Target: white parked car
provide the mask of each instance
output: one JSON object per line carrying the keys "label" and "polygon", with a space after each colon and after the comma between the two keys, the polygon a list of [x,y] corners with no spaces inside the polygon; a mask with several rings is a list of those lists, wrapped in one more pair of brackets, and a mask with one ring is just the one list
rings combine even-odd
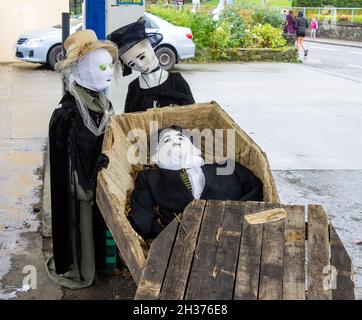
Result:
{"label": "white parked car", "polygon": [[154,49],[161,65],[164,69],[169,70],[177,63],[181,60],[192,58],[195,56],[195,46],[191,29],[186,27],[176,26],[150,13],[145,13],[146,23],[146,32],[157,32],[163,34],[163,41]]}
{"label": "white parked car", "polygon": [[[55,65],[63,56],[61,47],[62,37],[62,28],[60,24],[49,28],[29,32],[20,36],[17,41],[16,46],[16,58],[24,61],[47,64],[53,69]],[[70,33],[81,30],[82,28],[82,16],[77,16],[70,19]]]}
{"label": "white parked car", "polygon": [[[146,23],[146,32],[160,32],[163,36],[163,40],[155,49],[156,54],[163,68],[169,70],[177,63],[181,60],[191,58],[195,56],[195,45],[192,39],[192,29],[173,25],[162,19],[149,13],[145,13]],[[16,46],[16,57],[20,60],[37,63],[48,64],[53,70],[55,65],[62,57],[61,43],[62,41],[62,30],[60,25],[45,29],[29,32],[20,36],[17,41]],[[82,16],[76,16],[71,18],[70,25],[70,33],[81,30],[82,28]]]}

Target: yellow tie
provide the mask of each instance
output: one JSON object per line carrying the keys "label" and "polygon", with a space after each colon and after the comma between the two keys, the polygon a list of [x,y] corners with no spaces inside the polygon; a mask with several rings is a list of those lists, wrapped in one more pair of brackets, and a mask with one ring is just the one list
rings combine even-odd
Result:
{"label": "yellow tie", "polygon": [[192,186],[187,173],[186,169],[183,168],[179,170],[181,179],[188,190],[192,192]]}

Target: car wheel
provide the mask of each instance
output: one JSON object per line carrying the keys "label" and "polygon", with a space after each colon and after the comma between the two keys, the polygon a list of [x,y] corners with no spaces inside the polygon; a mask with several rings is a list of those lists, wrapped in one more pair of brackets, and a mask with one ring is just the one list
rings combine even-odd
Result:
{"label": "car wheel", "polygon": [[63,57],[62,49],[61,45],[55,45],[50,51],[48,55],[48,64],[50,68],[54,70],[55,64],[64,58]]}
{"label": "car wheel", "polygon": [[161,47],[157,49],[156,50],[156,55],[159,61],[162,68],[168,71],[168,70],[172,69],[176,62],[176,57],[175,53],[171,48],[165,47]]}

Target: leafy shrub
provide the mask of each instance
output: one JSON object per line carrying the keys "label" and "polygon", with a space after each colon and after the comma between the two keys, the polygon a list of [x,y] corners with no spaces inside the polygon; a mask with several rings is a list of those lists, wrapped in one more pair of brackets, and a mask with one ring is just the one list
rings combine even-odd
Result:
{"label": "leafy shrub", "polygon": [[238,14],[243,20],[246,25],[251,25],[252,23],[252,11],[249,9],[241,8],[239,9],[238,10]]}
{"label": "leafy shrub", "polygon": [[192,15],[186,11],[174,10],[176,9],[156,5],[152,5],[147,11],[175,25],[187,27],[191,28],[192,22]]}
{"label": "leafy shrub", "polygon": [[244,35],[244,22],[243,18],[239,13],[239,11],[237,7],[236,8],[232,6],[226,6],[223,11],[223,13],[221,19],[221,24],[228,24],[230,27],[230,36],[228,40],[228,45],[233,48],[235,47],[239,47],[243,39]]}
{"label": "leafy shrub", "polygon": [[252,23],[253,25],[264,24],[269,24],[273,27],[282,29],[282,28],[284,24],[284,19],[279,10],[274,9],[270,8],[255,8],[252,13]]}
{"label": "leafy shrub", "polygon": [[192,31],[193,35],[193,39],[195,43],[197,48],[206,48],[211,46],[215,47],[216,45],[213,39],[214,33],[217,27],[217,23],[212,19],[211,15],[206,14],[202,13],[194,14],[190,13],[192,23],[191,21],[190,27]]}
{"label": "leafy shrub", "polygon": [[157,6],[153,6],[148,10],[152,13],[160,17],[173,24],[191,28],[193,35],[193,39],[198,49],[207,48],[215,48],[236,47],[240,45],[240,32],[234,33],[239,28],[241,28],[242,22],[238,21],[233,24],[230,22],[239,20],[230,18],[222,19],[218,22],[213,21],[212,16],[206,13],[200,13],[196,14],[171,8],[166,8]]}
{"label": "leafy shrub", "polygon": [[215,29],[212,35],[211,40],[211,48],[226,48],[230,47],[229,44],[231,37],[231,28],[230,26],[227,22],[223,21],[218,24],[218,25]]}
{"label": "leafy shrub", "polygon": [[[247,9],[240,5],[226,6],[219,21],[214,21],[210,13],[201,12],[194,14],[186,10],[180,11],[172,7],[152,6],[147,10],[173,24],[191,28],[193,35],[193,39],[196,45],[197,49],[211,49],[219,53],[223,53],[227,49],[244,47],[257,48],[279,48],[285,46],[286,42],[282,36],[283,18],[278,10],[265,8]],[[218,59],[228,59],[228,57],[219,56]]]}
{"label": "leafy shrub", "polygon": [[244,47],[249,48],[280,48],[286,46],[286,40],[283,38],[281,29],[275,28],[269,24],[259,25],[253,26],[251,30],[246,32],[244,42]]}

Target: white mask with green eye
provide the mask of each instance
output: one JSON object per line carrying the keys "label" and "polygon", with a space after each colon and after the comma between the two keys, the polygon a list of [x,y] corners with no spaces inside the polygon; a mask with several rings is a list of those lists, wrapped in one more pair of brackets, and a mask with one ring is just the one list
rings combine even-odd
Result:
{"label": "white mask with green eye", "polygon": [[76,82],[81,86],[96,92],[102,91],[110,86],[114,68],[113,67],[113,60],[111,54],[105,49],[101,48],[93,51],[87,54],[77,63],[71,66],[71,70]]}

